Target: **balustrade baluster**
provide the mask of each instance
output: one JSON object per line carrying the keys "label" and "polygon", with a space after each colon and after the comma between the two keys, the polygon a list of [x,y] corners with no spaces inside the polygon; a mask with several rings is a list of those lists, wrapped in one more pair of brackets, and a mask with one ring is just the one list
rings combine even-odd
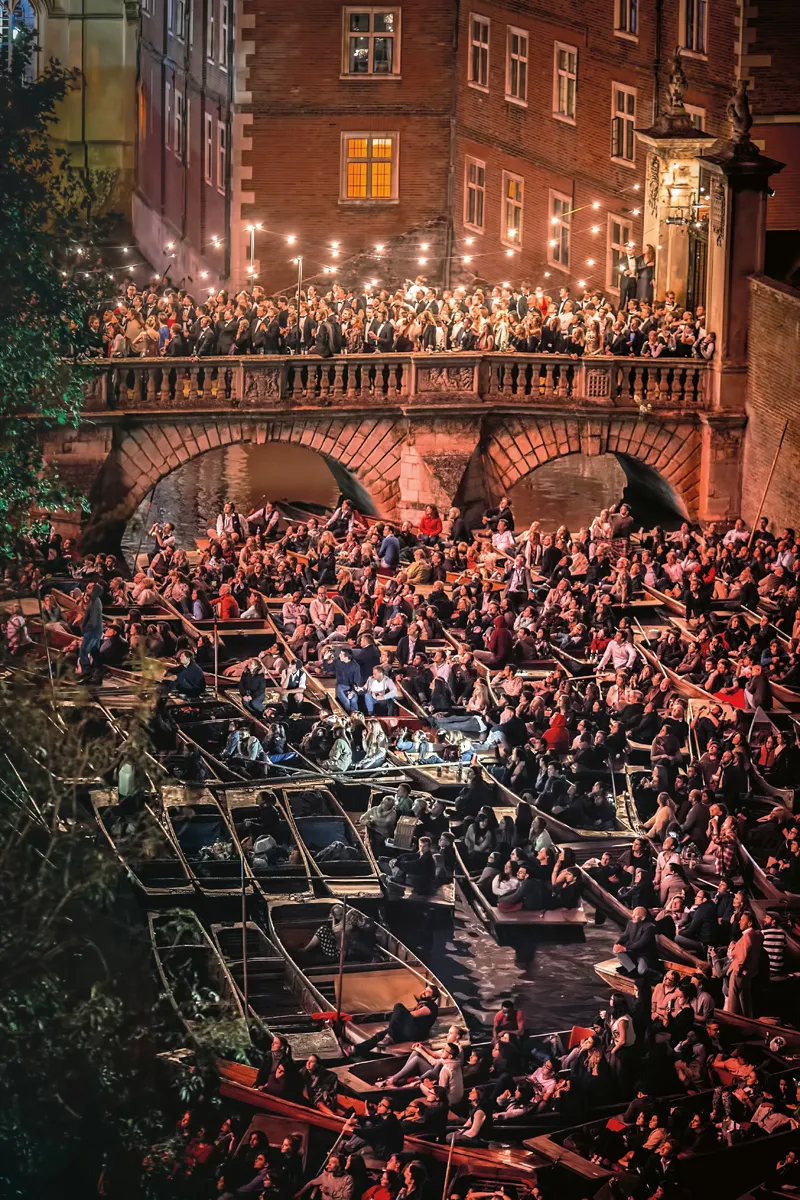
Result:
{"label": "balustrade baluster", "polygon": [[189,368],[188,391],[188,403],[190,407],[195,407],[198,400],[198,376],[199,368],[193,365]]}
{"label": "balustrade baluster", "polygon": [[317,368],[319,372],[319,394],[320,398],[328,398],[330,394],[329,368],[326,362]]}
{"label": "balustrade baluster", "polygon": [[370,366],[369,362],[362,362],[360,369],[361,375],[361,384],[360,388],[361,398],[366,401],[370,396]]}
{"label": "balustrade baluster", "polygon": [[566,399],[568,395],[567,376],[567,369],[566,364],[559,364],[558,368],[557,387],[557,395],[559,399]]}
{"label": "balustrade baluster", "polygon": [[646,392],[645,394],[646,402],[652,406],[656,404],[657,400],[657,369],[652,361],[648,363],[646,370]]}
{"label": "balustrade baluster", "polygon": [[146,391],[144,400],[146,407],[151,407],[155,405],[156,399],[156,369],[149,365],[146,369]]}
{"label": "balustrade baluster", "polygon": [[545,367],[544,394],[545,398],[550,399],[554,398],[554,385],[553,381],[554,373],[554,366],[549,363]]}
{"label": "balustrade baluster", "polygon": [[161,377],[160,398],[162,407],[168,408],[170,404],[170,395],[169,372],[166,366],[166,359],[164,365],[161,369],[162,373]]}
{"label": "balustrade baluster", "polygon": [[672,370],[671,403],[673,407],[680,407],[683,400],[683,389],[682,378],[683,370],[677,363]]}
{"label": "balustrade baluster", "polygon": [[347,384],[346,395],[349,400],[353,400],[357,398],[357,366],[355,362],[350,360],[347,365]]}
{"label": "balustrade baluster", "polygon": [[637,364],[633,371],[633,398],[635,403],[639,405],[643,402],[644,392],[644,372],[642,366]]}
{"label": "balustrade baluster", "polygon": [[344,392],[344,363],[337,362],[334,369],[333,397],[337,399],[341,398]]}
{"label": "balustrade baluster", "polygon": [[392,363],[387,366],[388,384],[388,396],[395,399],[401,393],[397,381],[397,365]]}
{"label": "balustrade baluster", "polygon": [[665,366],[657,368],[659,373],[658,379],[659,403],[665,407],[668,405],[669,391],[668,368]]}
{"label": "balustrade baluster", "polygon": [[512,382],[512,370],[510,362],[502,361],[496,364],[496,368],[498,379],[498,389],[503,396],[510,397],[513,393]]}

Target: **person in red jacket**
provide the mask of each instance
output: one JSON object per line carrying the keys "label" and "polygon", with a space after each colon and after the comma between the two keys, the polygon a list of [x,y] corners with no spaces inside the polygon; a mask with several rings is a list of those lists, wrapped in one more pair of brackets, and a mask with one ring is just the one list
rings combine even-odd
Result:
{"label": "person in red jacket", "polygon": [[240,612],[239,607],[233,595],[229,584],[222,584],[220,588],[219,596],[212,600],[212,604],[217,610],[217,615],[220,620],[235,619],[240,616]]}
{"label": "person in red jacket", "polygon": [[494,621],[494,627],[485,651],[475,650],[473,657],[492,669],[502,668],[506,663],[510,661],[513,649],[513,637],[503,617],[498,615]]}
{"label": "person in red jacket", "polygon": [[435,505],[428,505],[419,523],[419,533],[420,539],[424,544],[429,545],[437,543],[442,531],[442,522],[437,509]]}
{"label": "person in red jacket", "polygon": [[559,755],[567,754],[570,747],[570,737],[565,718],[561,712],[557,712],[552,715],[549,727],[543,735],[543,739],[546,743],[549,750]]}

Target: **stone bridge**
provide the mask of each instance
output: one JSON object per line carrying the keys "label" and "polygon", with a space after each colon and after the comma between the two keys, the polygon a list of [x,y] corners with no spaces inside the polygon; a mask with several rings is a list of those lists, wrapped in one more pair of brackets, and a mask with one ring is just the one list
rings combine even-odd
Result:
{"label": "stone bridge", "polygon": [[654,488],[691,516],[703,519],[725,518],[738,513],[743,416],[711,408],[708,365],[701,361],[534,356],[511,354],[369,355],[322,360],[315,357],[258,357],[193,360],[119,360],[104,364],[88,393],[80,429],[49,434],[45,449],[65,478],[88,494],[92,508],[84,544],[97,545],[116,536],[158,480],[197,456],[235,442],[293,442],[323,454],[342,486],[380,515],[415,518],[426,503],[467,505],[499,496],[539,466],[569,454],[616,454],[630,479]]}

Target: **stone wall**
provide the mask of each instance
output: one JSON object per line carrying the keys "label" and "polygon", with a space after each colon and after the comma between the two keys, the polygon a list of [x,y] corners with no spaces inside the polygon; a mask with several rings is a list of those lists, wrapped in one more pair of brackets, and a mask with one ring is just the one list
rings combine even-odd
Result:
{"label": "stone wall", "polygon": [[746,410],[748,420],[745,439],[742,479],[742,508],[746,521],[754,520],[785,422],[789,425],[773,480],[766,498],[764,509],[774,532],[784,525],[798,526],[800,513],[800,327],[800,292],[773,281],[760,278],[751,280],[749,355]]}

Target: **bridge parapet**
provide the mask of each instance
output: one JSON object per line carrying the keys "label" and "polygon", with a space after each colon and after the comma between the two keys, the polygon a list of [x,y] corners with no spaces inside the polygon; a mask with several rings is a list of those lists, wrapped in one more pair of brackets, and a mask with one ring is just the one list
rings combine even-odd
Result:
{"label": "bridge parapet", "polygon": [[508,405],[625,409],[703,411],[709,407],[708,364],[703,360],[599,357],[572,359],[566,356],[503,353],[485,354],[349,354],[326,360],[315,356],[256,356],[195,359],[119,359],[106,361],[86,392],[86,409],[91,412],[248,410],[277,412],[305,408],[421,407],[426,408]]}

